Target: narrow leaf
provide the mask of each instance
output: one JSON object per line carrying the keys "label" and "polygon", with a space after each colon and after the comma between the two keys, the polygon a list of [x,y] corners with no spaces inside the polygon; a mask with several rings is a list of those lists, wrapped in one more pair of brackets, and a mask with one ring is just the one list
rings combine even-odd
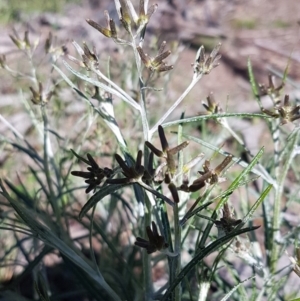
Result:
{"label": "narrow leaf", "polygon": [[263,107],[261,101],[259,94],[259,93],[255,79],[253,71],[251,61],[249,56],[247,65],[248,69],[248,73],[252,90],[253,96],[255,97],[260,108],[262,110]]}
{"label": "narrow leaf", "polygon": [[108,185],[103,187],[91,197],[83,207],[80,212],[79,217],[79,219],[83,219],[81,218],[95,205],[101,200],[105,197],[126,186],[133,184],[134,183],[124,183],[126,184],[112,185]]}
{"label": "narrow leaf", "polygon": [[227,243],[232,239],[237,236],[244,233],[255,230],[260,227],[249,227],[243,229],[235,230],[213,242],[203,249],[200,250],[194,257],[181,271],[170,285],[165,293],[162,298],[161,301],[167,301],[169,297],[172,293],[175,288],[192,269],[201,261],[207,256],[211,253],[215,251],[219,248]]}

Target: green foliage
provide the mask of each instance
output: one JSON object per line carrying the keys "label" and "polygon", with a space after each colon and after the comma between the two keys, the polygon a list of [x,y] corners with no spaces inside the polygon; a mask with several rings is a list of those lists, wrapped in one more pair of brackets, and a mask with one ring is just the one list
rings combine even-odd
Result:
{"label": "green foliage", "polygon": [[[41,145],[37,148],[0,114],[0,120],[5,123],[14,136],[1,137],[2,143],[16,149],[13,155],[30,158],[30,163],[18,171],[18,179],[11,171],[7,179],[0,180],[1,196],[1,234],[11,231],[14,240],[2,250],[1,257],[3,267],[12,261],[15,266],[17,261],[14,251],[21,254],[25,261],[24,268],[9,285],[9,293],[0,293],[0,300],[25,300],[16,291],[22,280],[30,276],[34,279],[31,296],[38,295],[41,300],[61,300],[67,296],[78,295],[96,300],[177,300],[241,300],[247,298],[255,299],[281,300],[286,297],[283,289],[291,272],[300,275],[299,229],[281,217],[282,199],[293,202],[295,196],[286,192],[288,174],[292,171],[299,180],[296,165],[299,153],[299,127],[289,130],[284,128],[284,124],[293,124],[300,116],[300,106],[291,104],[288,95],[282,98],[283,83],[277,87],[270,75],[268,86],[257,85],[249,58],[248,67],[253,99],[259,103],[260,113],[248,113],[224,112],[210,94],[204,104],[205,114],[188,117],[182,116],[177,120],[167,121],[170,116],[202,78],[215,70],[221,58],[219,53],[221,44],[216,45],[208,55],[202,45],[199,49],[190,72],[191,82],[179,98],[173,101],[165,112],[161,112],[147,100],[161,92],[156,87],[161,86],[173,66],[164,61],[171,55],[164,41],[153,56],[147,55],[144,48],[147,25],[158,5],[147,6],[141,1],[138,15],[130,1],[115,1],[123,33],[105,11],[107,22],[105,26],[88,19],[88,24],[121,47],[129,59],[119,77],[114,77],[110,68],[104,68],[95,53],[84,43],[82,47],[73,41],[78,57],[71,56],[63,46],[53,45],[50,34],[45,45],[45,56],[50,57],[53,64],[49,66],[50,80],[40,83],[38,66],[34,56],[37,44],[30,41],[29,33],[11,35],[11,39],[29,63],[30,71],[25,73],[12,69],[2,55],[0,66],[10,74],[24,76],[28,81],[28,93],[22,99]],[[274,143],[273,153],[265,153],[264,144],[256,154],[252,154],[238,133],[233,130],[228,119],[247,118],[267,124],[270,136]],[[43,273],[47,273],[45,258],[50,255],[59,257],[65,269],[79,284],[57,294],[53,285]],[[237,148],[225,152],[224,141],[215,143],[208,127],[199,138],[193,129],[200,125],[205,126],[213,121],[219,132],[226,130],[249,158],[242,157]],[[62,115],[54,112],[69,109],[61,91],[73,91],[71,105],[85,103],[85,114],[73,115],[73,129],[66,128]],[[230,251],[254,272],[245,279],[241,278],[228,252]],[[295,245],[295,258],[290,256],[291,268],[278,271],[278,263],[290,245]],[[271,110],[263,108],[262,95],[270,97],[274,103]],[[165,276],[166,284],[155,283],[152,275],[158,271]],[[72,224],[84,231],[85,235],[74,238]],[[130,90],[122,80],[125,76],[130,83]],[[219,269],[227,269],[229,277],[225,277]],[[259,224],[254,220],[261,214],[263,221]],[[283,226],[288,227],[289,233],[283,236]],[[259,245],[258,235],[263,236],[263,245]],[[119,62],[112,60],[113,67],[118,67]],[[211,151],[212,156],[202,154]],[[252,288],[247,284],[252,279]],[[256,231],[262,225],[263,231]]]}

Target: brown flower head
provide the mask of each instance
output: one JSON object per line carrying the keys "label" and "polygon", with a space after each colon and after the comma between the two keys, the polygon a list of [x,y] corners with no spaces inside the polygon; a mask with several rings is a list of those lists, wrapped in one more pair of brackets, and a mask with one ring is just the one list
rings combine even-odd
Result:
{"label": "brown flower head", "polygon": [[83,46],[84,47],[83,49],[84,53],[82,55],[83,62],[85,66],[86,66],[88,70],[97,69],[98,69],[99,63],[98,64],[98,59],[94,51],[91,51],[88,47],[84,41]]}
{"label": "brown flower head", "polygon": [[148,7],[147,6],[148,1],[140,0],[139,5],[139,13],[137,14],[131,1],[129,0],[115,0],[117,12],[118,12],[119,18],[123,26],[126,30],[127,32],[131,34],[132,32],[132,28],[133,26],[137,26],[137,34],[143,30],[145,28],[149,21],[152,15],[156,10],[158,6],[155,4]]}
{"label": "brown flower head", "polygon": [[139,150],[137,156],[136,162],[134,166],[129,167],[125,161],[124,161],[120,155],[116,154],[115,153],[115,158],[119,165],[125,178],[108,179],[106,182],[109,184],[123,184],[132,182],[136,182],[142,179],[144,175],[145,169],[143,165],[141,164],[142,160],[142,156],[143,154],[141,150]]}
{"label": "brown flower head", "polygon": [[292,122],[300,118],[300,105],[296,105],[294,106],[290,105],[289,99],[289,95],[285,95],[284,101],[283,105],[278,104],[274,106],[274,111],[272,111],[262,108],[262,112],[274,118],[280,118],[281,122],[281,125],[285,124],[289,122]]}
{"label": "brown flower head", "polygon": [[99,186],[104,179],[105,178],[109,178],[113,175],[113,171],[110,169],[106,167],[103,169],[99,167],[97,163],[90,154],[87,154],[87,160],[77,154],[72,150],[71,150],[76,157],[80,160],[90,166],[88,167],[87,168],[88,172],[76,171],[70,171],[73,176],[81,177],[85,179],[85,183],[89,185],[84,192],[88,193],[93,190],[95,190],[97,186]]}
{"label": "brown flower head", "polygon": [[152,221],[152,231],[149,225],[148,227],[147,225],[146,230],[149,241],[146,240],[142,238],[138,237],[136,239],[135,245],[146,249],[148,254],[150,254],[156,252],[156,251],[164,249],[168,247],[168,245],[165,241],[164,237],[158,234],[157,226],[156,226],[155,222]]}
{"label": "brown flower head", "polygon": [[106,19],[106,27],[103,27],[94,21],[89,19],[86,19],[86,21],[89,25],[93,27],[100,32],[105,36],[109,38],[117,39],[117,32],[115,22],[110,17],[108,11],[104,11],[104,12]]}
{"label": "brown flower head", "polygon": [[177,146],[173,148],[169,148],[169,145],[165,136],[165,134],[162,126],[160,124],[158,127],[158,131],[161,144],[162,148],[162,150],[157,149],[155,146],[148,141],[145,142],[146,145],[156,156],[161,157],[166,159],[166,161],[169,174],[170,173],[171,177],[175,174],[176,170],[176,165],[174,155],[175,155],[189,144],[189,141],[186,141]]}
{"label": "brown flower head", "polygon": [[33,87],[29,87],[30,91],[32,92],[32,96],[31,100],[33,104],[38,105],[42,105],[47,104],[53,95],[54,93],[54,91],[51,91],[47,93],[44,92],[43,89],[42,83],[39,83],[39,89],[37,92]]}
{"label": "brown flower head", "polygon": [[209,74],[213,68],[217,67],[219,64],[218,62],[222,55],[218,54],[221,46],[220,42],[212,51],[208,58],[205,54],[205,50],[204,46],[201,46],[198,51],[196,55],[196,59],[194,64],[193,65],[194,69],[194,73],[198,75],[201,74]]}
{"label": "brown flower head", "polygon": [[268,95],[272,97],[275,101],[275,103],[279,100],[280,94],[281,91],[284,86],[284,82],[283,82],[279,85],[276,88],[275,77],[270,74],[268,76],[268,84],[267,86],[263,84],[259,84],[260,91],[260,95],[263,96]]}
{"label": "brown flower head", "polygon": [[151,71],[152,72],[156,71],[159,72],[169,71],[169,70],[173,69],[173,65],[166,65],[166,64],[163,60],[168,57],[171,53],[171,51],[164,51],[167,42],[163,41],[157,55],[153,58],[149,57],[147,53],[146,55],[143,50],[139,45],[137,48],[137,50],[145,67]]}
{"label": "brown flower head", "polygon": [[233,217],[233,213],[231,212],[227,203],[225,203],[223,209],[223,217],[218,221],[219,220],[214,221],[215,224],[218,229],[219,233],[219,237],[221,237],[231,232],[236,226],[242,222],[242,220],[240,219],[234,219]]}
{"label": "brown flower head", "polygon": [[219,176],[222,171],[226,168],[231,161],[232,159],[232,155],[228,155],[215,169],[211,169],[210,166],[210,161],[206,160],[203,166],[203,171],[198,172],[202,175],[197,179],[196,179],[189,187],[187,182],[185,182],[177,189],[182,190],[188,192],[194,192],[199,190],[204,187],[205,187],[206,184],[211,185],[217,183],[221,180]]}
{"label": "brown flower head", "polygon": [[23,50],[30,49],[31,47],[31,45],[29,39],[29,35],[28,31],[25,31],[23,40],[20,38],[16,30],[14,28],[13,31],[13,35],[9,35],[9,36],[14,44],[16,45],[18,49]]}
{"label": "brown flower head", "polygon": [[222,112],[222,110],[219,105],[220,104],[216,103],[213,93],[211,92],[207,98],[207,104],[203,101],[202,103],[203,107],[204,107],[209,115],[212,114],[217,114]]}

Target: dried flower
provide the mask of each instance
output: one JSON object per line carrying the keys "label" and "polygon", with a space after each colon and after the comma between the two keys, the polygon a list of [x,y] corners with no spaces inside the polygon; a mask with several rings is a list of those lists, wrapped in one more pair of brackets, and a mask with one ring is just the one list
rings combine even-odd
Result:
{"label": "dried flower", "polygon": [[148,227],[147,225],[146,230],[149,241],[146,240],[142,238],[138,237],[136,239],[135,245],[146,249],[148,254],[154,253],[158,250],[160,250],[164,249],[168,247],[168,245],[165,241],[164,237],[158,234],[157,226],[156,226],[155,222],[152,221],[152,231],[149,225]]}
{"label": "dried flower", "polygon": [[284,82],[283,82],[278,86],[276,88],[275,81],[275,77],[270,74],[268,76],[268,86],[266,86],[263,84],[259,84],[260,92],[261,92],[260,94],[261,96],[268,95],[272,97],[273,100],[274,98],[275,103],[279,100],[280,94],[281,91],[284,86]]}
{"label": "dried flower", "polygon": [[119,17],[120,20],[122,24],[128,33],[129,32],[131,34],[132,25],[138,26],[137,33],[141,32],[145,28],[149,21],[152,15],[156,10],[158,6],[157,5],[157,4],[152,5],[148,8],[147,9],[148,1],[140,0],[139,7],[139,14],[137,14],[131,1],[129,0],[115,0],[116,7]]}
{"label": "dried flower", "polygon": [[119,165],[125,178],[117,179],[108,179],[107,182],[109,184],[115,184],[130,183],[139,181],[143,178],[145,170],[144,166],[141,164],[142,158],[142,152],[140,149],[138,152],[136,161],[135,166],[131,166],[129,167],[123,159],[117,154],[115,154],[115,158]]}
{"label": "dried flower", "polygon": [[204,46],[201,46],[198,51],[196,55],[196,59],[194,64],[193,65],[194,69],[194,73],[198,75],[201,74],[209,74],[213,68],[217,67],[219,64],[218,62],[221,57],[221,55],[217,53],[220,51],[221,43],[219,43],[212,51],[208,58],[205,54],[205,50]]}
{"label": "dried flower", "polygon": [[221,112],[222,112],[222,110],[219,105],[216,101],[215,102],[214,96],[212,92],[207,97],[207,105],[203,100],[202,104],[205,109],[206,109],[208,115],[209,114],[217,114]]}
{"label": "dried flower", "polygon": [[13,33],[14,31],[14,35],[9,35],[14,44],[19,48],[17,49],[24,50],[30,48],[30,44],[28,35],[28,31],[25,31],[23,40],[20,38],[16,30],[14,28]]}
{"label": "dried flower", "polygon": [[46,40],[44,45],[44,49],[46,54],[51,54],[52,60],[54,62],[56,62],[58,58],[64,55],[68,54],[68,50],[66,46],[64,45],[55,46],[55,38],[54,40],[52,34],[50,31],[48,37]]}
{"label": "dried flower", "polygon": [[18,47],[17,48],[26,52],[28,51],[32,53],[36,48],[38,46],[39,40],[39,39],[36,40],[32,43],[30,42],[29,37],[29,32],[27,31],[24,32],[24,36],[23,39],[20,38],[17,31],[14,28],[13,30],[13,35],[9,35],[9,36],[14,44]]}
{"label": "dried flower", "polygon": [[162,150],[157,149],[157,148],[148,141],[145,142],[146,145],[156,156],[165,158],[167,163],[168,173],[169,171],[172,177],[176,171],[176,166],[174,156],[176,154],[184,148],[189,144],[189,141],[186,141],[175,147],[170,149],[164,133],[163,127],[160,124],[158,127],[158,131],[161,144],[162,148]]}
{"label": "dried flower", "polygon": [[82,56],[83,61],[84,65],[89,69],[87,70],[98,69],[99,66],[98,59],[94,52],[89,49],[85,42],[83,44],[84,48],[83,49],[84,53]]}
{"label": "dried flower", "polygon": [[262,112],[274,118],[280,118],[281,122],[281,125],[285,124],[289,122],[292,122],[300,118],[300,105],[292,106],[289,101],[289,95],[285,95],[284,102],[285,103],[281,106],[278,104],[274,106],[274,111],[272,111],[262,108]]}
{"label": "dried flower", "polygon": [[113,175],[113,171],[110,169],[106,167],[104,169],[100,168],[96,162],[90,154],[87,154],[87,160],[77,154],[72,150],[71,150],[76,157],[80,160],[90,166],[88,167],[87,168],[88,172],[76,171],[70,171],[73,176],[81,177],[85,179],[85,183],[89,184],[89,185],[85,191],[87,194],[91,191],[96,189],[96,187],[100,185],[104,178],[108,178],[108,179]]}
{"label": "dried flower", "polygon": [[117,39],[117,32],[115,22],[110,17],[108,11],[104,11],[104,12],[106,19],[106,23],[107,21],[106,27],[103,27],[94,21],[89,19],[86,19],[86,22],[100,32],[105,36],[109,38]]}
{"label": "dried flower", "polygon": [[31,99],[32,103],[36,105],[43,105],[49,102],[54,93],[54,91],[51,91],[47,93],[44,92],[43,89],[42,83],[39,83],[39,89],[37,92],[33,87],[29,87],[29,88],[31,91],[33,96]]}
{"label": "dried flower", "polygon": [[157,55],[153,58],[149,57],[148,55],[144,53],[143,49],[139,46],[138,45],[137,50],[145,67],[151,71],[151,72],[155,71],[160,72],[168,71],[174,68],[173,67],[172,65],[166,65],[166,63],[162,61],[171,54],[171,51],[164,51],[167,42],[163,41]]}
{"label": "dried flower", "polygon": [[235,219],[231,216],[233,216],[233,213],[231,212],[227,203],[225,203],[223,207],[223,217],[218,221],[219,220],[214,221],[215,224],[218,229],[219,233],[219,237],[221,237],[231,232],[236,226],[242,222],[242,220],[240,219]]}
{"label": "dried flower", "polygon": [[232,155],[228,155],[215,169],[210,169],[210,161],[206,160],[203,166],[203,171],[198,171],[201,175],[201,177],[200,177],[193,182],[189,187],[187,182],[186,181],[177,189],[182,190],[188,192],[194,192],[199,190],[204,187],[205,187],[206,184],[211,185],[219,182],[222,180],[219,176],[222,171],[226,168],[231,161],[232,159]]}

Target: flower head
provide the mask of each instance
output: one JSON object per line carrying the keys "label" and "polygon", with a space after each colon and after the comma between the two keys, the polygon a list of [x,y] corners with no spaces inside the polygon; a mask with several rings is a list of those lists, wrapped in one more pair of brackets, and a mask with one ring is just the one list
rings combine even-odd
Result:
{"label": "flower head", "polygon": [[115,158],[119,165],[125,178],[117,179],[108,179],[107,182],[109,184],[120,184],[125,183],[136,182],[142,179],[144,175],[145,169],[143,165],[141,164],[142,158],[142,152],[143,151],[139,150],[137,156],[136,162],[134,166],[129,167],[125,161],[124,161],[120,155],[116,154],[115,153]]}
{"label": "flower head", "polygon": [[208,58],[205,54],[205,50],[204,46],[201,46],[198,51],[196,55],[196,59],[194,64],[193,65],[194,69],[194,73],[198,75],[201,74],[209,74],[213,68],[217,67],[219,64],[218,62],[222,55],[218,54],[221,46],[220,42],[212,51]]}
{"label": "flower head", "polygon": [[37,92],[33,87],[29,87],[30,91],[32,92],[32,96],[31,100],[33,104],[38,105],[42,105],[47,104],[53,95],[54,93],[54,91],[51,91],[47,93],[44,92],[43,89],[42,83],[39,83],[39,88]]}
{"label": "flower head", "polygon": [[148,4],[147,6],[148,1],[140,0],[139,7],[139,12],[138,15],[131,1],[129,0],[115,0],[116,8],[121,22],[126,31],[131,34],[133,26],[137,26],[137,34],[144,30],[150,19],[152,15],[156,10],[158,6],[156,3],[147,8]]}
{"label": "flower head", "polygon": [[231,232],[236,226],[242,222],[242,220],[233,218],[233,213],[231,212],[227,203],[225,203],[223,207],[223,217],[218,221],[219,220],[214,221],[215,224],[218,229],[219,233],[219,237],[221,237]]}
{"label": "flower head", "polygon": [[105,36],[109,38],[117,39],[117,32],[115,22],[110,17],[108,11],[104,11],[104,12],[106,19],[106,27],[103,27],[94,21],[90,19],[86,19],[86,22],[100,32]]}
{"label": "flower head", "polygon": [[149,240],[148,241],[142,238],[138,237],[136,239],[135,245],[146,249],[148,254],[154,253],[158,250],[160,250],[164,249],[168,247],[168,245],[165,241],[164,237],[158,234],[157,226],[156,226],[155,222],[152,221],[152,230],[149,225],[146,228],[146,232]]}
{"label": "flower head", "polygon": [[188,192],[194,192],[199,190],[207,185],[211,185],[222,181],[223,179],[219,177],[219,176],[224,169],[228,166],[232,159],[232,155],[228,155],[215,169],[211,169],[210,166],[210,161],[206,160],[203,166],[203,171],[199,171],[199,172],[201,176],[194,181],[191,185],[188,185],[188,183],[186,180],[178,189]]}
{"label": "flower head", "polygon": [[160,124],[158,127],[158,131],[161,144],[162,148],[162,150],[157,149],[154,145],[147,141],[145,143],[146,145],[156,156],[165,158],[166,160],[168,171],[171,175],[172,177],[176,171],[176,165],[174,155],[175,155],[189,144],[188,140],[184,142],[179,145],[169,149],[169,145],[165,136],[165,134],[162,126]]}
{"label": "flower head", "polygon": [[137,50],[140,56],[142,61],[146,68],[153,72],[153,71],[162,72],[171,70],[174,67],[171,65],[167,65],[163,60],[168,57],[171,53],[171,51],[164,51],[166,44],[165,40],[161,45],[157,55],[153,58],[149,57],[147,53],[146,55],[143,50],[139,45],[137,48]]}
{"label": "flower head", "polygon": [[99,186],[104,179],[105,178],[109,178],[113,175],[113,171],[109,168],[105,167],[104,169],[100,168],[97,163],[90,154],[87,154],[87,160],[77,154],[72,150],[71,150],[76,157],[80,160],[90,166],[88,167],[87,168],[88,172],[76,171],[70,171],[73,176],[81,177],[85,179],[85,183],[89,185],[84,192],[88,193],[93,190],[95,190],[97,186]]}
{"label": "flower head", "polygon": [[300,105],[298,105],[292,106],[289,101],[289,95],[285,95],[285,96],[283,104],[281,106],[279,101],[278,104],[274,106],[274,111],[272,111],[262,108],[262,112],[274,118],[280,118],[281,122],[281,125],[285,124],[289,122],[292,122],[300,118]]}
{"label": "flower head", "polygon": [[260,91],[261,96],[268,95],[272,97],[275,101],[276,102],[280,96],[280,93],[283,87],[284,87],[284,83],[283,81],[280,85],[276,86],[275,79],[275,77],[270,74],[269,73],[268,80],[268,85],[261,84],[259,85]]}
{"label": "flower head", "polygon": [[219,105],[216,101],[215,102],[214,96],[212,92],[207,97],[207,105],[203,100],[202,103],[203,106],[206,110],[208,115],[209,114],[217,114],[221,112],[222,112],[222,110]]}

